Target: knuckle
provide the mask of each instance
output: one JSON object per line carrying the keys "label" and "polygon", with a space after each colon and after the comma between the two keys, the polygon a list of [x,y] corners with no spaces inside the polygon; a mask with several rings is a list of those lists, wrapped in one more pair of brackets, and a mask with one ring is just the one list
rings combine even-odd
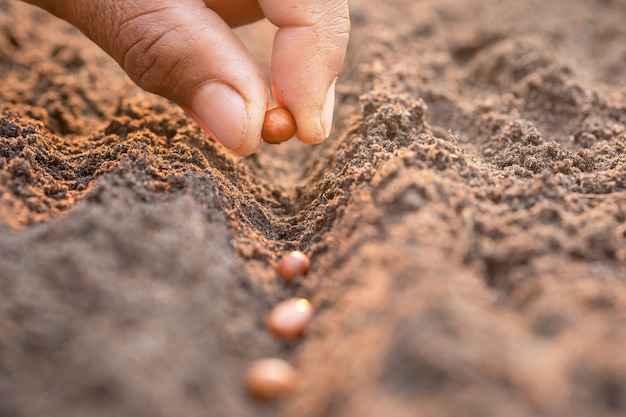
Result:
{"label": "knuckle", "polygon": [[336,18],[333,24],[331,29],[332,33],[337,40],[343,44],[344,48],[347,43],[350,31],[351,26],[350,25],[350,21],[348,16],[341,16]]}
{"label": "knuckle", "polygon": [[163,78],[173,70],[173,66],[177,65],[176,61],[168,58],[169,41],[173,35],[172,30],[168,30],[161,33],[153,33],[148,36],[142,36],[123,50],[122,66],[132,80],[141,87],[151,92],[157,93],[164,81]]}
{"label": "knuckle", "polygon": [[181,50],[181,45],[189,44],[183,40],[184,33],[179,26],[173,26],[165,29],[157,24],[153,24],[155,19],[159,19],[158,12],[140,15],[126,20],[119,26],[116,39],[120,53],[118,60],[120,64],[132,81],[145,90],[153,93],[160,94],[174,87],[170,85],[175,78],[175,74],[184,66],[185,60],[179,58],[186,55],[186,51]]}
{"label": "knuckle", "polygon": [[347,5],[346,1],[339,1],[334,4],[324,13],[320,17],[318,23],[328,38],[337,48],[344,49],[347,45],[348,40],[351,27]]}

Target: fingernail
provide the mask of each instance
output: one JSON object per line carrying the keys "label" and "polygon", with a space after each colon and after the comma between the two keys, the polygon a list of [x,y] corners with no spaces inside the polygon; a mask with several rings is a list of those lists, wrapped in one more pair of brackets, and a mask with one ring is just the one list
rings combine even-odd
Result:
{"label": "fingernail", "polygon": [[247,129],[247,115],[245,103],[241,95],[233,88],[221,82],[212,82],[202,86],[195,94],[190,103],[192,109],[200,120],[196,120],[204,129],[209,131],[213,135],[227,148],[231,150],[235,150],[241,146]]}
{"label": "fingernail", "polygon": [[326,95],[321,114],[321,120],[322,126],[324,130],[325,138],[329,137],[333,119],[335,96],[335,87],[337,79],[335,79],[331,84]]}

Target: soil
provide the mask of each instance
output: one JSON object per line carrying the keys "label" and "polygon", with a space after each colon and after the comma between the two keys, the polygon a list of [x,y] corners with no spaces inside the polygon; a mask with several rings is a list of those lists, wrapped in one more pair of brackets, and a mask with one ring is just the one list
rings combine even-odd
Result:
{"label": "soil", "polygon": [[[341,416],[622,416],[626,414],[626,67],[625,1],[369,0],[351,1],[353,31],[345,68],[339,81],[334,132],[326,143],[312,147],[293,141],[277,146],[266,145],[252,157],[240,158],[227,153],[169,102],[138,90],[105,54],[68,25],[27,4],[6,0],[0,2],[0,401],[0,417]],[[246,369],[254,359],[275,356],[289,360],[301,373],[297,392],[281,401],[265,403],[249,397],[243,383]],[[318,311],[302,339],[288,342],[277,340],[265,330],[265,317],[275,303],[295,295],[309,298]],[[273,269],[282,254],[295,248],[308,253],[312,262],[310,274],[288,287],[277,278]],[[240,30],[264,60],[273,28],[262,24]]]}

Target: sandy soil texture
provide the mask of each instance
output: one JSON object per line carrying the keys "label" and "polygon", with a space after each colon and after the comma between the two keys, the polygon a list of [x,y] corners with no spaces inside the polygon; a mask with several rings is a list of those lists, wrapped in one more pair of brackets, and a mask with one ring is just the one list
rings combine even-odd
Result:
{"label": "sandy soil texture", "polygon": [[[322,145],[308,146],[295,142],[265,147],[247,159],[228,155],[171,103],[136,89],[114,63],[73,28],[20,1],[0,0],[0,417],[214,417],[626,416],[626,2],[619,0],[464,0],[352,0],[353,33],[344,72],[339,81],[334,134]],[[296,393],[281,402],[262,403],[248,396],[243,385],[245,371],[254,358],[283,357],[298,369],[301,379]],[[317,312],[302,340],[278,341],[265,330],[265,316],[278,301],[295,296],[309,297]],[[278,280],[273,269],[283,252],[302,249],[312,258],[310,275],[288,287]],[[263,58],[271,30],[264,25],[241,32]]]}

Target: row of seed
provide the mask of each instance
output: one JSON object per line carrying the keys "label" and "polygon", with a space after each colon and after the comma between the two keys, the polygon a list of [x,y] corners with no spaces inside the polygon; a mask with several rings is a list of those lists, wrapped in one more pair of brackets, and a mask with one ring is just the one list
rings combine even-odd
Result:
{"label": "row of seed", "polygon": [[[293,391],[297,383],[297,372],[288,362],[278,358],[266,358],[255,361],[248,370],[246,381],[249,391],[258,398],[266,400],[274,399]],[[282,339],[293,339],[301,336],[306,326],[313,316],[314,310],[309,301],[303,298],[293,298],[279,303],[271,311],[266,321],[267,329],[275,336]],[[284,256],[276,267],[276,272],[288,285],[298,276],[303,276],[307,274],[310,266],[310,262],[307,256],[299,251],[293,251]]]}

